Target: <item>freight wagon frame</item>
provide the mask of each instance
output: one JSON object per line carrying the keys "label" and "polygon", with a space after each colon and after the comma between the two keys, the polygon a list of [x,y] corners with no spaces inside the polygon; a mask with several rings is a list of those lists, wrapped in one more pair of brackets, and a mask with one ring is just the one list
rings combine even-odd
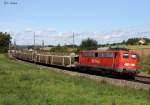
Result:
{"label": "freight wagon frame", "polygon": [[66,67],[74,67],[75,65],[75,57],[70,55],[59,55],[43,54],[36,53],[30,52],[26,52],[16,51],[12,53],[12,56],[18,59],[19,59],[32,62],[44,64],[50,65],[54,65]]}

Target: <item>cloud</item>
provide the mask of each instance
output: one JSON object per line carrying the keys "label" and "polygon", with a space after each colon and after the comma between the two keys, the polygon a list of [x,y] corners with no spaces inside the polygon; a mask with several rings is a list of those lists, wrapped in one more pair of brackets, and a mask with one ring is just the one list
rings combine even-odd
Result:
{"label": "cloud", "polygon": [[[145,31],[139,30],[141,31],[137,30],[139,31],[132,30],[134,31],[130,30],[115,30],[117,31],[107,32],[78,32],[74,33],[75,42],[76,44],[80,44],[80,42],[84,39],[88,38],[92,38],[96,40],[100,43],[106,43],[119,42],[123,40],[125,40],[132,37],[135,37],[148,36],[150,32],[149,30]],[[46,44],[56,44],[54,45],[61,44],[71,44],[73,40],[73,33],[70,31],[61,32],[54,30],[56,31],[42,30],[37,30],[36,32],[35,30],[36,36],[36,42],[37,44],[41,44],[41,40],[44,40]],[[25,44],[25,41],[27,44],[27,42],[32,44],[33,42],[33,37],[31,32],[30,35],[25,35],[28,33],[19,33],[21,34],[20,37],[17,37],[18,41],[19,40],[23,39]]]}
{"label": "cloud", "polygon": [[32,32],[33,30],[33,29],[29,27],[24,30],[26,32]]}
{"label": "cloud", "polygon": [[0,31],[3,32],[11,33],[12,32],[16,29],[15,28],[11,26],[0,25]]}
{"label": "cloud", "polygon": [[50,32],[57,32],[57,30],[53,28],[48,28],[47,31]]}
{"label": "cloud", "polygon": [[41,30],[37,30],[39,31],[35,31],[35,35],[38,36],[42,36],[43,35],[43,31]]}
{"label": "cloud", "polygon": [[100,43],[107,43],[120,42],[123,40],[127,40],[128,38],[137,37],[146,37],[150,38],[150,28],[141,28],[125,29],[113,30],[115,31],[99,32],[97,30],[97,32],[76,30],[76,31],[71,30],[65,31],[59,31],[53,28],[41,29],[32,30],[34,29],[29,27],[21,30],[17,30],[16,28],[9,26],[4,26],[0,25],[0,31],[4,32],[8,32],[11,33],[12,39],[13,37],[12,41],[16,40],[17,44],[33,44],[33,32],[35,32],[36,38],[36,44],[42,44],[42,40],[46,41],[45,42],[45,45],[52,44],[56,45],[59,44],[72,44],[73,42],[73,31],[74,33],[75,44],[80,44],[82,40],[88,38],[92,38],[96,40]]}

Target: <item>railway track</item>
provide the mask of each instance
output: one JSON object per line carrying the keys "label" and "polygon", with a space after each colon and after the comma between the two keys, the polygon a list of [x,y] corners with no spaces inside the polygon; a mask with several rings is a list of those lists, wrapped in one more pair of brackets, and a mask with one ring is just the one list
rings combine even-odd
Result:
{"label": "railway track", "polygon": [[141,75],[136,75],[135,77],[135,81],[140,82],[145,84],[149,84],[150,86],[150,77],[145,76]]}
{"label": "railway track", "polygon": [[[73,76],[82,77],[88,78],[96,81],[109,83],[110,84],[122,87],[128,87],[136,89],[139,89],[150,90],[150,78],[146,78],[143,76],[137,76],[136,75],[135,80],[118,79],[116,78],[106,77],[93,74],[88,73],[88,74],[84,72],[77,72],[77,71],[62,67],[58,66],[49,66],[51,65],[46,66],[45,64],[41,64],[40,62],[40,66],[41,65],[48,68],[54,68],[50,70],[53,70],[57,72],[61,72],[65,74]],[[29,61],[26,61],[19,59],[19,61],[27,62]],[[29,63],[33,63],[35,62],[31,62]]]}

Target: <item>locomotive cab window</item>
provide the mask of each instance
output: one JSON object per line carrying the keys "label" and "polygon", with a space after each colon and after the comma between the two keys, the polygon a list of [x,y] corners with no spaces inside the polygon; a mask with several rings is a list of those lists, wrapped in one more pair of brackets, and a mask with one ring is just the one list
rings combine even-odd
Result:
{"label": "locomotive cab window", "polygon": [[95,53],[91,52],[85,52],[84,51],[83,56],[88,57],[94,57],[95,55]]}
{"label": "locomotive cab window", "polygon": [[102,52],[98,52],[98,57],[103,57],[103,53]]}
{"label": "locomotive cab window", "polygon": [[111,52],[105,52],[104,54],[103,52],[103,57],[113,58],[111,57],[113,57],[113,53]]}
{"label": "locomotive cab window", "polygon": [[112,57],[115,55],[111,52],[107,52],[107,57],[113,58]]}
{"label": "locomotive cab window", "polygon": [[128,59],[129,58],[129,54],[128,53],[124,53],[123,56],[123,58]]}

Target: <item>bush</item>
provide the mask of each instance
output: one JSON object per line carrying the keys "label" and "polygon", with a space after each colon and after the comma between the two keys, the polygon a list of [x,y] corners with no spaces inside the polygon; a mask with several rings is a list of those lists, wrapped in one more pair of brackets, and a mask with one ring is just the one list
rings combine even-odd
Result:
{"label": "bush", "polygon": [[7,52],[7,51],[9,47],[10,39],[11,39],[10,34],[6,33],[7,32],[4,33],[0,32],[0,53],[4,53]]}

